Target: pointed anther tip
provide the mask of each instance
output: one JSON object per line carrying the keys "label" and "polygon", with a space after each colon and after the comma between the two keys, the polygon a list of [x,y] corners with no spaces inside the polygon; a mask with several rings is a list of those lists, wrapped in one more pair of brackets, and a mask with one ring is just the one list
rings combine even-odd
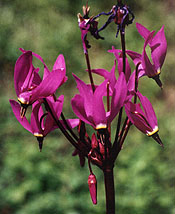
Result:
{"label": "pointed anther tip", "polygon": [[161,89],[162,90],[163,89],[163,85],[160,79],[160,72],[159,74],[153,77],[152,77],[156,82]]}
{"label": "pointed anther tip", "polygon": [[42,153],[43,144],[43,140],[44,138],[42,134],[35,133],[34,136],[36,136],[38,143],[40,153],[41,151]]}
{"label": "pointed anther tip", "polygon": [[155,133],[151,136],[162,148],[164,148],[164,145],[161,140],[157,132]]}

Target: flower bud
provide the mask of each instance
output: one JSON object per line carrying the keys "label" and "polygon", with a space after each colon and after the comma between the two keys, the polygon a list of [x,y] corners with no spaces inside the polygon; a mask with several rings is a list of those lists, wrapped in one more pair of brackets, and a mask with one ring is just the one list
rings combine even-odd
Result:
{"label": "flower bud", "polygon": [[88,178],[88,182],[89,190],[93,204],[97,204],[97,182],[96,178],[94,174],[90,174]]}

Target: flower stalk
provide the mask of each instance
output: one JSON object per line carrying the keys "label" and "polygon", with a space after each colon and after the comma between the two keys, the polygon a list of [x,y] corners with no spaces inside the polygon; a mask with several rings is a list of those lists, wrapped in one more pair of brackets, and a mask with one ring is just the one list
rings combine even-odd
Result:
{"label": "flower stalk", "polygon": [[[79,119],[66,119],[63,112],[63,108],[64,96],[62,95],[57,99],[55,93],[57,89],[67,81],[65,60],[62,54],[58,56],[51,72],[49,70],[44,61],[38,54],[20,49],[23,53],[18,59],[15,66],[14,80],[17,97],[20,104],[13,100],[9,100],[15,116],[21,125],[35,136],[38,140],[40,151],[42,150],[43,142],[44,138],[53,130],[58,128],[75,149],[72,155],[78,155],[80,160],[80,165],[83,167],[87,158],[90,173],[88,180],[89,191],[93,204],[97,204],[97,179],[93,172],[91,164],[95,165],[103,171],[106,200],[106,214],[115,214],[115,199],[114,170],[115,162],[122,148],[127,136],[129,129],[132,124],[139,130],[146,135],[151,137],[159,144],[163,147],[163,144],[158,134],[158,122],[153,107],[148,98],[142,95],[138,89],[139,79],[144,76],[154,79],[158,85],[162,88],[162,84],[159,78],[161,69],[164,61],[167,49],[167,45],[163,26],[156,35],[137,22],[136,27],[138,32],[144,39],[143,51],[142,54],[126,49],[125,36],[125,27],[133,22],[134,15],[127,5],[122,4],[122,0],[118,0],[109,12],[102,12],[93,17],[89,17],[90,8],[87,3],[83,8],[83,17],[79,12],[78,17],[78,22],[81,33],[81,37],[90,83],[90,85],[85,83],[74,74],[73,75],[76,82],[79,93],[74,96],[71,101],[72,110]],[[115,62],[110,72],[102,68],[96,69],[91,69],[91,67],[88,50],[91,47],[87,38],[88,32],[96,39],[105,39],[98,34],[113,22],[117,25],[117,29],[116,38],[120,32],[121,44],[121,50],[113,48],[107,52],[112,52],[115,57]],[[39,68],[35,68],[32,62],[34,56],[44,65],[44,74],[42,79],[39,74]],[[109,16],[105,24],[99,29],[96,19],[102,15]],[[111,141],[112,135],[111,130],[112,122],[118,116],[117,126],[115,132],[113,144]],[[101,76],[105,79],[100,85],[94,85],[93,73]],[[132,73],[127,56],[129,56],[137,68]],[[32,109],[30,122],[25,115],[30,105]],[[92,138],[87,132],[86,128],[87,124],[93,128]],[[147,55],[146,50],[148,45],[151,50],[151,61]],[[78,135],[72,130],[77,126]],[[125,114],[126,117],[122,125],[122,118]],[[118,70],[118,79],[116,76],[116,70]],[[119,67],[116,68],[117,62]],[[103,101],[106,100],[106,105]]]}

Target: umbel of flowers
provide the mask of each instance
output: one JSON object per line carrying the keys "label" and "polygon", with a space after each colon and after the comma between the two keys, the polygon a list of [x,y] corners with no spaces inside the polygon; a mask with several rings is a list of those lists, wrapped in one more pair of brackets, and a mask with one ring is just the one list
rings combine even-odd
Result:
{"label": "umbel of flowers", "polygon": [[[133,125],[140,131],[154,140],[163,147],[163,144],[158,133],[159,130],[156,115],[152,105],[148,99],[138,91],[139,79],[146,76],[152,79],[162,88],[162,83],[160,79],[160,73],[166,54],[167,48],[167,44],[164,32],[164,25],[157,33],[149,30],[141,24],[136,23],[136,27],[139,33],[144,39],[142,53],[138,53],[131,50],[126,50],[125,37],[125,27],[133,23],[134,16],[129,7],[118,0],[117,5],[115,4],[109,12],[103,12],[93,17],[89,17],[90,6],[83,6],[83,15],[78,14],[78,22],[81,34],[81,38],[90,81],[90,85],[84,82],[73,73],[79,93],[72,98],[71,103],[73,111],[77,117],[76,119],[66,119],[63,113],[64,96],[60,95],[57,99],[55,92],[67,81],[65,60],[62,54],[58,56],[51,72],[41,57],[35,53],[21,49],[22,53],[16,62],[14,73],[14,83],[18,102],[14,100],[10,100],[11,107],[15,116],[21,125],[35,136],[38,140],[40,151],[42,150],[43,140],[52,130],[59,129],[70,143],[74,146],[75,150],[72,155],[78,155],[80,159],[80,165],[83,167],[87,158],[90,173],[88,179],[89,190],[93,204],[97,204],[97,181],[92,169],[92,164],[97,166],[103,171],[106,196],[106,214],[115,214],[115,202],[114,179],[113,169],[117,158],[128,133],[130,126]],[[115,60],[110,72],[101,68],[95,69],[91,68],[88,50],[91,47],[88,40],[89,32],[95,39],[105,39],[98,34],[103,30],[113,21],[117,26],[116,38],[120,33],[121,41],[121,49],[117,49],[113,46],[108,52],[113,53]],[[97,19],[102,15],[109,16],[105,24],[99,30]],[[35,68],[33,64],[33,58],[36,58],[43,64],[43,77],[40,76],[41,68]],[[102,76],[104,79],[101,84],[95,86],[93,76],[94,74]],[[117,117],[116,132],[111,134],[111,128],[113,121]],[[91,137],[86,130],[86,126],[91,126],[94,131]],[[25,117],[28,108],[32,108],[30,120]],[[133,72],[129,63],[128,56],[136,66]],[[146,51],[147,46],[151,51],[151,55],[149,59]],[[114,135],[114,142],[111,141],[112,134]],[[106,101],[104,104],[104,97],[106,97]],[[73,129],[77,126],[77,131]]]}

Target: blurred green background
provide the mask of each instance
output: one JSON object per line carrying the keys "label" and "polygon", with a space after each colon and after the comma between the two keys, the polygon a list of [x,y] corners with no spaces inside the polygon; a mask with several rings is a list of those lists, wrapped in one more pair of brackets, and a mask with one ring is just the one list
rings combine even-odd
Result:
{"label": "blurred green background", "polygon": [[[93,206],[89,195],[87,181],[89,173],[86,163],[84,168],[80,168],[78,157],[72,157],[73,148],[57,130],[45,138],[43,151],[39,153],[36,139],[19,124],[13,114],[8,99],[16,99],[13,81],[13,74],[15,62],[21,53],[18,48],[22,48],[33,51],[41,55],[51,70],[58,54],[63,53],[66,60],[68,82],[58,91],[58,95],[65,93],[64,110],[66,117],[73,117],[70,105],[70,100],[76,92],[76,86],[72,76],[72,71],[87,82],[89,77],[85,73],[86,66],[84,58],[80,36],[80,31],[77,24],[77,13],[82,12],[81,8],[87,1],[75,0],[0,0],[0,214],[88,214],[92,213],[101,214],[105,213],[105,204],[103,180],[103,175],[96,167],[92,167],[98,179],[98,204]],[[141,53],[143,46],[143,40],[136,31],[135,23],[139,22],[149,29],[158,31],[165,24],[165,32],[168,43],[168,51],[165,63],[162,69],[161,79],[165,87],[162,92],[154,81],[145,77],[140,82],[139,90],[150,99],[157,114],[161,138],[165,146],[164,150],[150,138],[145,136],[132,126],[128,135],[124,147],[118,158],[115,168],[116,214],[175,214],[175,93],[175,2],[171,0],[154,0],[150,1],[142,0],[125,0],[136,16],[134,24],[126,28],[126,36],[127,48]],[[97,41],[89,36],[92,47],[89,51],[92,68],[104,68],[109,70],[113,67],[114,56],[106,51],[113,46],[120,49],[120,39],[115,39],[116,25],[112,24],[100,34],[105,37],[105,41]],[[117,1],[88,0],[91,7],[91,15],[95,15],[103,11],[108,12]],[[99,27],[103,24],[107,17],[102,17],[99,22]]]}

